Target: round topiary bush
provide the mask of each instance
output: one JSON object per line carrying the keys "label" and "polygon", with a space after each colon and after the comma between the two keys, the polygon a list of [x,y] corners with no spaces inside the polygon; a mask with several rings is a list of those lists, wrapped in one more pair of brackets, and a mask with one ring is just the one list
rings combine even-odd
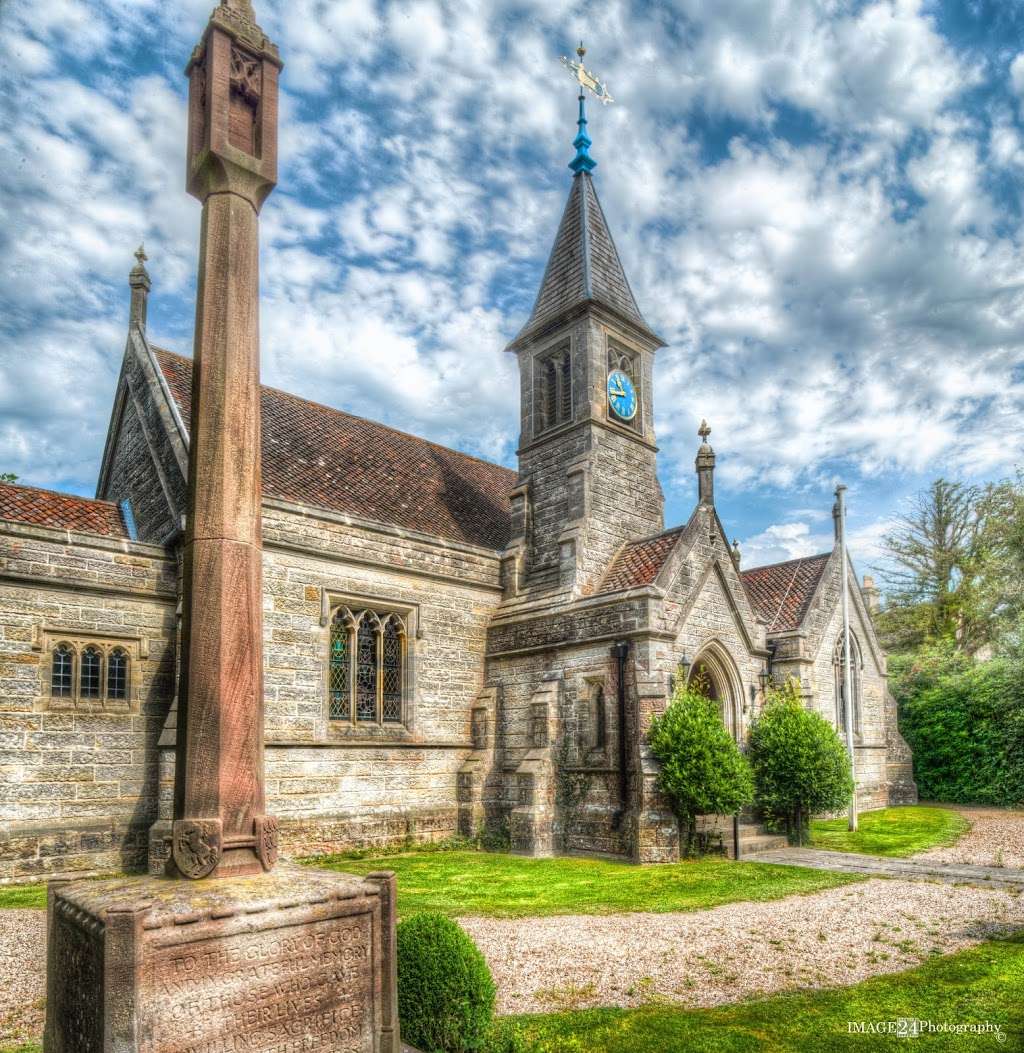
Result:
{"label": "round topiary bush", "polygon": [[399,1018],[403,1040],[427,1053],[468,1053],[484,1048],[494,1011],[495,986],[485,959],[468,935],[454,922],[439,913],[422,913],[401,921],[397,927],[398,997]]}

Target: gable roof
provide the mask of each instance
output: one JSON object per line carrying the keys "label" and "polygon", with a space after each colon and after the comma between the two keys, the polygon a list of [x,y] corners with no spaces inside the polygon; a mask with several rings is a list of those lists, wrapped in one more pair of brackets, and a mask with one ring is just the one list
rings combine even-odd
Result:
{"label": "gable roof", "polygon": [[[518,481],[516,472],[357,416],[314,403],[279,390],[262,387],[262,466],[264,494],[278,499],[321,508],[450,540],[498,550],[506,545],[510,531],[509,494]],[[185,423],[190,420],[193,360],[156,347],[152,350]]]}
{"label": "gable roof", "polygon": [[130,537],[120,509],[116,504],[28,486],[0,482],[0,518],[30,524],[126,539]]}
{"label": "gable roof", "polygon": [[597,594],[611,593],[653,584],[685,527],[677,526],[657,535],[628,542],[620,549],[597,590]]}
{"label": "gable roof", "polygon": [[568,198],[531,315],[509,347],[513,347],[528,334],[577,306],[591,301],[601,303],[661,343],[644,321],[628,281],[589,173],[581,172],[574,177]]}
{"label": "gable roof", "polygon": [[766,622],[768,633],[792,630],[800,627],[832,553],[824,553],[817,555],[741,571],[741,578],[756,612]]}

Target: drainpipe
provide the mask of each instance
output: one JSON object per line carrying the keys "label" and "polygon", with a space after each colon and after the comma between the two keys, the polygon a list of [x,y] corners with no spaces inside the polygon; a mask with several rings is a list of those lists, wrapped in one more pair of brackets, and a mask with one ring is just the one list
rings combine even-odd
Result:
{"label": "drainpipe", "polygon": [[623,817],[628,809],[627,739],[626,728],[626,687],[625,682],[626,662],[629,651],[629,641],[618,641],[612,651],[617,660],[618,675],[617,682],[617,691],[619,738],[619,769],[620,797]]}

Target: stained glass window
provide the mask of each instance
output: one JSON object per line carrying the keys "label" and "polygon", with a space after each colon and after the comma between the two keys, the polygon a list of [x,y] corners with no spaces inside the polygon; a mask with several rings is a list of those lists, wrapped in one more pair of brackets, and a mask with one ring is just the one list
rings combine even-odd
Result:
{"label": "stained glass window", "polygon": [[375,722],[377,718],[377,688],[378,672],[377,649],[377,633],[371,619],[364,617],[359,626],[357,637],[356,668],[356,719],[361,722]]}
{"label": "stained glass window", "polygon": [[383,722],[402,722],[402,639],[394,620],[389,620],[383,632],[382,651],[382,670]]}
{"label": "stained glass window", "polygon": [[350,631],[343,614],[339,612],[332,623],[330,644],[329,687],[329,720],[351,720],[350,663]]}
{"label": "stained glass window", "polygon": [[101,695],[101,669],[102,661],[100,651],[96,648],[91,646],[82,651],[80,679],[80,697],[98,699]]}
{"label": "stained glass window", "polygon": [[328,663],[328,719],[334,721],[380,724],[402,724],[404,713],[405,671],[405,625],[400,616],[394,613],[350,609],[342,606],[335,614],[331,624]]}
{"label": "stained glass window", "polygon": [[122,649],[116,648],[109,654],[107,669],[107,698],[111,700],[126,700],[128,696],[128,654]]}
{"label": "stained glass window", "polygon": [[51,680],[51,694],[55,697],[71,697],[73,693],[73,652],[67,644],[59,644],[53,652]]}

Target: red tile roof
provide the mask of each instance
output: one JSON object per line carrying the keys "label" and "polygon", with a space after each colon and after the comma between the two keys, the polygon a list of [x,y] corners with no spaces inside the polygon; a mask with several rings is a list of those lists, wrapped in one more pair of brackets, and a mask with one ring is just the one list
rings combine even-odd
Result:
{"label": "red tile roof", "polygon": [[0,519],[121,538],[129,536],[119,508],[116,504],[27,486],[0,482]]}
{"label": "red tile roof", "polygon": [[679,526],[654,536],[636,540],[628,543],[620,550],[608,571],[598,591],[599,595],[653,584],[684,528]]}
{"label": "red tile roof", "polygon": [[[385,524],[497,550],[507,543],[510,527],[509,493],[517,483],[517,472],[441,446],[372,421],[320,405],[276,389],[262,387],[262,461],[264,493],[277,499],[318,507]],[[193,360],[154,347],[154,352],[187,427],[190,417]]]}
{"label": "red tile roof", "polygon": [[799,628],[832,553],[818,555],[750,569],[742,572],[741,577],[755,611],[768,624],[768,632],[781,632]]}

